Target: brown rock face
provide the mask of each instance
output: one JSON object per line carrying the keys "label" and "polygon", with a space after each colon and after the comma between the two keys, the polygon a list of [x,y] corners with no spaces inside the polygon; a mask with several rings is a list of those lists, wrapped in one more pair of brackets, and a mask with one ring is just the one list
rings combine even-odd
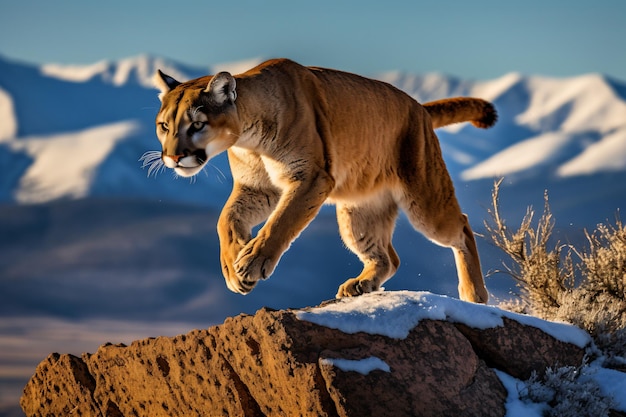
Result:
{"label": "brown rock face", "polygon": [[[403,340],[365,333],[350,334],[297,319],[295,312],[262,309],[253,316],[243,315],[228,319],[221,325],[171,338],[144,339],[128,345],[104,345],[94,354],[85,354],[80,358],[70,355],[52,354],[41,363],[24,390],[21,405],[27,416],[73,415],[92,416],[439,416],[505,416],[506,390],[490,367],[499,368],[518,378],[525,378],[531,369],[541,370],[550,365],[579,365],[584,352],[575,346],[559,341],[537,329],[506,319],[503,327],[481,330],[445,321],[423,320]],[[376,358],[375,363],[388,365],[360,371],[349,370],[345,363],[361,366],[367,358]]]}

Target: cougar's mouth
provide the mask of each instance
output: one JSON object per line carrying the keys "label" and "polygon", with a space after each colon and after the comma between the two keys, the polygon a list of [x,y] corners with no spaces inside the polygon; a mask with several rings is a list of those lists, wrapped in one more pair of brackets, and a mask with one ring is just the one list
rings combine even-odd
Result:
{"label": "cougar's mouth", "polygon": [[173,167],[175,172],[179,175],[186,177],[190,177],[195,175],[201,171],[207,161],[207,156],[206,151],[202,149],[198,149],[188,154],[184,157],[180,159],[175,167]]}

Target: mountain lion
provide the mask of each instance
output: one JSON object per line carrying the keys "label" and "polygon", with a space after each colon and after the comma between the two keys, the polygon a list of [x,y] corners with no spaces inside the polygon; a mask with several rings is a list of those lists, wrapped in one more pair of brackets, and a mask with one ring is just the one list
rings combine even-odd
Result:
{"label": "mountain lion", "polygon": [[[491,127],[498,117],[492,104],[476,98],[454,98],[420,105],[408,95],[386,83],[335,70],[302,66],[285,58],[266,62],[240,75],[223,72],[182,83],[159,71],[155,77],[162,105],[156,119],[156,132],[163,149],[146,162],[152,169],[163,164],[185,178],[197,174],[213,156],[227,150],[234,181],[232,192],[223,209],[217,225],[221,248],[221,266],[229,290],[244,294],[250,292],[258,281],[271,275],[284,252],[316,215],[324,203],[336,204],[340,235],[345,243],[360,259],[364,266],[360,276],[348,280],[339,287],[337,297],[355,296],[378,290],[396,271],[400,262],[391,242],[399,207],[405,211],[413,227],[437,244],[452,248],[457,266],[460,299],[484,303],[488,301],[473,233],[466,216],[461,211],[433,129],[453,123],[468,121],[481,128]],[[252,228],[264,222],[256,236],[251,235]]]}

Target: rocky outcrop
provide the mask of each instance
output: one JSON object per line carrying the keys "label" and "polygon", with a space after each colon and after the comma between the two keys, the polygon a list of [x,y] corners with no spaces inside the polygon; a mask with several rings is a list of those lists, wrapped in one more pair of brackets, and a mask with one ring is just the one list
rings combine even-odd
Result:
{"label": "rocky outcrop", "polygon": [[[559,340],[539,329],[505,317],[499,326],[481,329],[449,320],[420,319],[405,337],[392,337],[372,331],[348,332],[306,320],[300,311],[274,311],[263,308],[253,316],[243,315],[228,319],[221,325],[171,338],[160,337],[136,341],[129,346],[105,344],[94,353],[81,356],[51,354],[39,366],[24,390],[21,405],[27,416],[70,415],[95,416],[418,416],[504,416],[507,392],[492,368],[500,369],[517,378],[527,378],[533,370],[540,371],[551,365],[579,365],[584,353],[582,348]],[[398,320],[397,316],[376,313],[375,321]]]}

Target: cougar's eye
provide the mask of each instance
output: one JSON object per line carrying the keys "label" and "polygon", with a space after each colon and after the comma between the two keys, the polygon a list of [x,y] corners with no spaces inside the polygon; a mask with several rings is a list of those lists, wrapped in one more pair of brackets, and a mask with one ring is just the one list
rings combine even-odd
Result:
{"label": "cougar's eye", "polygon": [[202,130],[205,126],[208,123],[200,121],[195,121],[197,122],[193,122],[192,125],[193,130],[197,132]]}

